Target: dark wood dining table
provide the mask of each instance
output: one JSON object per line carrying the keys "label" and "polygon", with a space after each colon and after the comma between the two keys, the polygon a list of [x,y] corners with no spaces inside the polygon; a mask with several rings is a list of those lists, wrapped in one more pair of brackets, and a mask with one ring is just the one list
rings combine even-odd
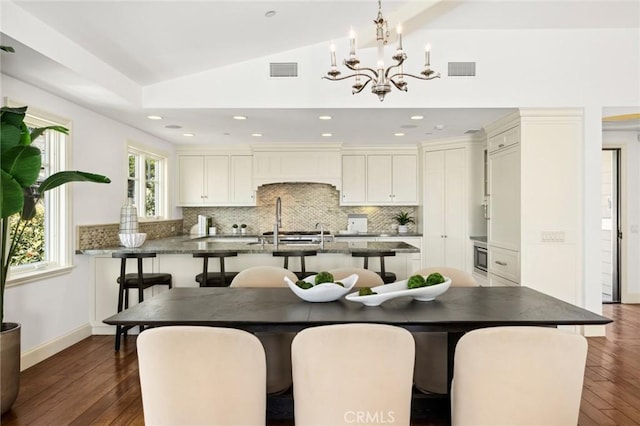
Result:
{"label": "dark wood dining table", "polygon": [[433,301],[422,302],[406,297],[390,300],[377,307],[370,307],[343,299],[324,303],[312,303],[301,300],[288,288],[253,288],[175,287],[104,320],[105,324],[129,326],[150,326],[193,325],[237,328],[252,332],[265,331],[295,332],[308,327],[347,323],[379,323],[399,326],[412,331],[433,331],[448,332],[448,375],[450,380],[453,375],[453,360],[456,343],[464,333],[479,328],[501,326],[536,326],[555,327],[561,325],[601,325],[609,323],[610,319],[526,287],[453,287]]}

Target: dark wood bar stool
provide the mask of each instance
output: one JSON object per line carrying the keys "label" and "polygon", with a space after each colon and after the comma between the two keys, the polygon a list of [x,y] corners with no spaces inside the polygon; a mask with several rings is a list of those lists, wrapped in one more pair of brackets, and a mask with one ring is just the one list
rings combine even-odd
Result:
{"label": "dark wood bar stool", "polygon": [[[172,289],[172,275],[169,273],[143,273],[143,259],[156,257],[156,253],[124,252],[112,253],[112,258],[121,258],[120,274],[117,280],[119,286],[118,303],[117,311],[119,312],[129,307],[129,290],[134,289],[138,291],[138,301],[141,303],[144,299],[144,290],[155,285],[166,285]],[[127,336],[127,331],[133,326],[116,326],[115,351],[119,351],[121,335]],[[137,273],[126,273],[126,263],[127,259],[137,259]]]}
{"label": "dark wood bar stool", "polygon": [[383,280],[385,284],[395,282],[396,280],[396,274],[392,272],[387,272],[385,268],[385,257],[391,257],[397,254],[393,251],[366,251],[360,252],[354,251],[352,253],[352,257],[364,257],[364,269],[368,269],[369,263],[369,258],[375,257],[379,258],[380,264],[380,272],[377,272]]}
{"label": "dark wood bar stool", "polygon": [[305,261],[305,257],[310,256],[317,256],[317,250],[297,250],[293,251],[275,251],[271,254],[275,257],[284,257],[284,262],[283,266],[285,269],[289,269],[289,257],[300,257],[300,271],[293,271],[299,279],[303,279],[311,275],[317,274],[317,272],[306,271]]}
{"label": "dark wood bar stool", "polygon": [[[210,252],[194,253],[193,258],[203,258],[203,272],[195,276],[195,280],[199,283],[200,287],[225,287],[229,285],[238,272],[227,272],[225,269],[225,258],[238,256],[238,251],[224,251],[220,252]],[[210,258],[218,258],[220,265],[220,272],[208,272],[208,264]]]}

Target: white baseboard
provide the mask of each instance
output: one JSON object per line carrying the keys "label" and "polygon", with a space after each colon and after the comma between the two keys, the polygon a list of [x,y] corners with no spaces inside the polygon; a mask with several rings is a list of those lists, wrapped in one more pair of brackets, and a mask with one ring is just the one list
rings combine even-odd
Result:
{"label": "white baseboard", "polygon": [[92,335],[90,324],[86,324],[64,335],[58,337],[51,341],[45,343],[39,346],[21,354],[21,371],[22,371],[44,360],[51,356],[84,339]]}

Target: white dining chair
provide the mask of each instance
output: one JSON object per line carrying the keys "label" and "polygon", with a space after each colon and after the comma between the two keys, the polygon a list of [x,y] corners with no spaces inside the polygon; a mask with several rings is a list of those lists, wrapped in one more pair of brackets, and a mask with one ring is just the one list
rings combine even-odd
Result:
{"label": "white dining chair", "polygon": [[266,367],[264,350],[258,339],[250,333],[236,329],[192,326],[170,326],[147,329],[138,336],[137,345],[140,381],[145,425],[264,425],[266,421]]}
{"label": "white dining chair", "polygon": [[374,271],[362,268],[348,267],[332,269],[328,271],[333,275],[335,280],[341,280],[353,274],[358,274],[358,279],[354,287],[373,287],[385,284],[384,283],[383,279]]}
{"label": "white dining chair", "polygon": [[[446,394],[448,390],[447,359],[448,350],[447,333],[441,332],[414,332],[413,334],[416,344],[416,356],[414,378],[415,385],[417,389],[424,393]],[[477,287],[478,284],[471,274],[455,268],[447,267],[430,267],[416,271],[412,275],[420,275],[427,276],[434,272],[438,272],[451,279],[451,287]]]}
{"label": "white dining chair", "polygon": [[[278,394],[286,391],[292,386],[291,359],[291,343],[296,333],[272,332],[256,332],[255,334],[263,345],[265,350],[267,363],[267,394]],[[288,289],[288,286],[284,280],[285,275],[295,283],[298,279],[295,273],[284,268],[272,266],[255,266],[240,271],[232,280],[230,287],[284,287]]]}
{"label": "white dining chair", "polygon": [[403,328],[388,325],[351,323],[308,328],[298,333],[292,344],[293,387],[295,424],[299,426],[316,425],[390,424],[409,425],[410,421],[414,351],[414,343],[411,334]]}
{"label": "white dining chair", "polygon": [[476,330],[463,335],[456,347],[451,397],[452,425],[459,426],[577,425],[578,420],[587,351],[587,342],[583,336],[553,328],[533,327],[497,327]]}

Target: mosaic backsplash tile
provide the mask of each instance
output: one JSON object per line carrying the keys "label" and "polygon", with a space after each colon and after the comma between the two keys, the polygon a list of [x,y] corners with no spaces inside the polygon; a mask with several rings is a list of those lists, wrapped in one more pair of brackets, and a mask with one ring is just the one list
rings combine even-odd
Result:
{"label": "mosaic backsplash tile", "polygon": [[[347,214],[366,214],[368,218],[368,231],[374,233],[392,232],[392,225],[397,223],[392,217],[401,210],[407,211],[417,219],[416,206],[339,206],[339,191],[331,185],[315,183],[281,183],[260,186],[257,192],[257,202],[255,207],[197,207],[183,208],[184,232],[189,232],[192,226],[197,223],[197,216],[201,214],[211,216],[219,234],[230,233],[233,224],[246,224],[250,235],[273,230],[275,221],[275,208],[276,198],[280,196],[282,203],[282,230],[287,231],[313,230],[318,222],[322,223],[326,229],[334,233],[347,228]],[[415,225],[410,225],[409,231],[415,231]]]}
{"label": "mosaic backsplash tile", "polygon": [[[119,223],[114,224],[90,225],[78,226],[76,234],[77,242],[76,246],[78,250],[91,248],[114,247],[120,245],[118,234],[119,232]],[[176,235],[182,233],[183,225],[183,219],[173,220],[146,222],[139,222],[139,231],[147,234],[147,239],[154,239]]]}

